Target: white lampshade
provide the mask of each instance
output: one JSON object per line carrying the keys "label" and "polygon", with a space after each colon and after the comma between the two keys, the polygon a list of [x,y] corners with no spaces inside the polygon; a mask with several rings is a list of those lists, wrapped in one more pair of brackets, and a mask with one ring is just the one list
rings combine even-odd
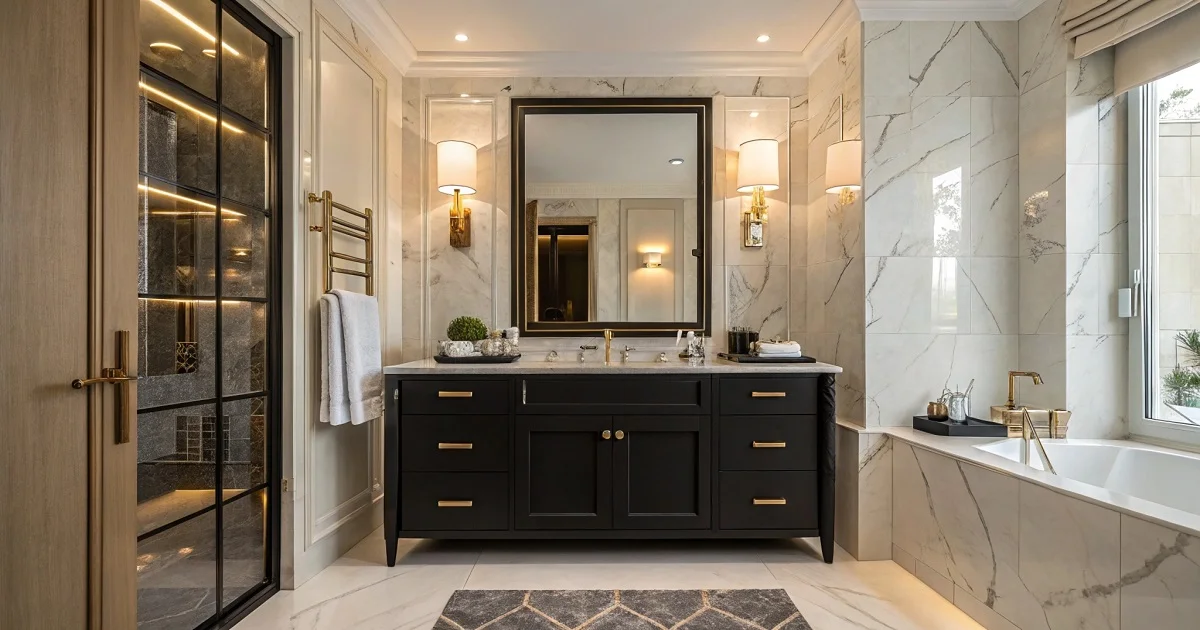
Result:
{"label": "white lampshade", "polygon": [[657,268],[662,266],[662,252],[645,252],[642,254],[643,266],[647,268]]}
{"label": "white lampshade", "polygon": [[826,179],[827,193],[837,194],[843,189],[860,190],[862,182],[862,140],[847,140],[832,144],[827,149]]}
{"label": "white lampshade", "polygon": [[452,140],[437,143],[437,177],[438,191],[445,194],[454,194],[456,189],[462,194],[476,194],[477,168],[477,149],[475,145],[467,142]]}
{"label": "white lampshade", "polygon": [[752,192],[754,188],[760,186],[767,191],[773,191],[779,189],[779,144],[777,140],[771,139],[758,139],[745,142],[740,145],[740,154],[738,167],[737,192],[742,193]]}

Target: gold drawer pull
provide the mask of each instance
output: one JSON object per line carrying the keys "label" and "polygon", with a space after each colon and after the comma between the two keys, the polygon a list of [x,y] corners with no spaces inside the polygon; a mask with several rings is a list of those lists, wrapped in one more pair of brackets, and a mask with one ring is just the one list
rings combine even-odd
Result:
{"label": "gold drawer pull", "polygon": [[773,448],[786,448],[787,445],[786,442],[764,442],[752,441],[752,448],[760,449]]}
{"label": "gold drawer pull", "polygon": [[473,397],[473,391],[438,391],[438,398],[469,398]]}
{"label": "gold drawer pull", "polygon": [[436,505],[440,508],[468,508],[473,507],[473,501],[469,500],[439,500]]}
{"label": "gold drawer pull", "polygon": [[753,498],[753,505],[759,506],[776,505],[782,506],[787,504],[786,498]]}
{"label": "gold drawer pull", "polygon": [[783,398],[787,396],[787,392],[764,392],[754,391],[750,394],[752,398]]}
{"label": "gold drawer pull", "polygon": [[439,450],[473,450],[473,443],[451,443],[439,442],[437,446]]}

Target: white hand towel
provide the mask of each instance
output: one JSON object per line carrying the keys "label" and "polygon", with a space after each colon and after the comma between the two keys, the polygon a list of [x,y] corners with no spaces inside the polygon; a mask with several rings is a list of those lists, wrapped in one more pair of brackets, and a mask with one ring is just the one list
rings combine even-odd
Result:
{"label": "white hand towel", "polygon": [[801,345],[794,341],[778,342],[763,342],[761,341],[757,343],[757,350],[760,355],[783,356],[799,356],[801,353]]}
{"label": "white hand towel", "polygon": [[344,339],[346,384],[350,407],[350,422],[357,425],[383,417],[383,382],[379,316],[377,300],[373,296],[340,290],[335,290],[342,316],[342,330]]}
{"label": "white hand towel", "polygon": [[321,365],[321,387],[320,420],[333,425],[345,424],[351,420],[349,399],[347,395],[346,366],[341,309],[338,298],[331,294],[323,294],[319,300],[320,310],[320,328],[322,348]]}

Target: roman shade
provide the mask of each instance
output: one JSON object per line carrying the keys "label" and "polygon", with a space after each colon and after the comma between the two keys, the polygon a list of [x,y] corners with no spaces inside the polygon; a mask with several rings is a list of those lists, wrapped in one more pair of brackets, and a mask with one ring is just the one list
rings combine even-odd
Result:
{"label": "roman shade", "polygon": [[1063,15],[1064,34],[1072,44],[1074,58],[1079,59],[1106,48],[1115,47],[1116,67],[1116,86],[1118,93],[1161,77],[1200,61],[1200,0],[1067,0]]}

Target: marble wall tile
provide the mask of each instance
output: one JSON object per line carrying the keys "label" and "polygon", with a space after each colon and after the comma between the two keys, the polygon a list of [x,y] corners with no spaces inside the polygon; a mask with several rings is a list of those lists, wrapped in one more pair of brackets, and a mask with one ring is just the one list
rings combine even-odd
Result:
{"label": "marble wall tile", "polygon": [[1015,96],[1019,94],[1018,59],[1018,23],[1014,21],[976,21],[967,26],[970,32],[971,82],[971,96]]}
{"label": "marble wall tile", "polygon": [[909,22],[908,27],[910,39],[909,46],[909,65],[910,95],[917,96],[969,95],[970,91],[971,75],[971,40],[967,22]]}
{"label": "marble wall tile", "polygon": [[1019,259],[1010,257],[969,258],[969,264],[963,267],[963,274],[969,285],[970,301],[970,332],[974,334],[997,334],[1012,335],[1018,332],[1019,309],[1016,297],[1019,293]]}
{"label": "marble wall tile", "polygon": [[1069,281],[1064,298],[1064,312],[1067,335],[1095,335],[1099,329],[1100,285],[1099,259],[1092,252],[1082,254],[1067,254],[1065,258],[1066,274]]}
{"label": "marble wall tile", "polygon": [[1019,608],[1008,618],[1022,629],[1119,628],[1120,603],[1121,555],[1120,516],[1117,512],[1054,492],[1023,480],[1020,484],[1019,575],[1022,582],[1035,599],[1037,606]]}
{"label": "marble wall tile", "polygon": [[1127,416],[1129,367],[1128,362],[1128,341],[1124,335],[1071,335],[1066,338],[1067,382],[1066,408],[1073,412],[1067,435],[1072,438],[1092,438],[1115,439],[1125,438],[1129,433]]}
{"label": "marble wall tile", "polygon": [[980,97],[971,99],[971,115],[970,192],[968,218],[970,229],[969,252],[974,256],[1016,256],[1018,252],[1017,218],[1019,211],[1018,165],[1018,99],[1014,97]]}
{"label": "marble wall tile", "polygon": [[788,267],[784,265],[770,266],[726,266],[726,279],[729,319],[727,324],[731,327],[744,326],[760,332],[760,336],[765,339],[785,336],[788,330],[787,315]]}
{"label": "marble wall tile", "polygon": [[1018,383],[1017,396],[1017,404],[1026,404],[1032,407],[1047,408],[1066,408],[1067,392],[1067,368],[1066,349],[1067,339],[1064,334],[1020,334],[1019,339],[1019,370],[1039,372],[1043,379],[1043,385],[1035,386],[1025,379]]}
{"label": "marble wall tile", "polygon": [[909,79],[909,37],[910,22],[866,22],[863,26],[863,93],[865,98],[884,96],[909,96],[913,82]]}
{"label": "marble wall tile", "polygon": [[1061,17],[1065,0],[1047,0],[1019,20],[1018,25],[1018,39],[1020,43],[1018,55],[1018,66],[1021,94],[1025,94],[1055,76],[1065,72],[1067,57],[1067,42],[1061,35]]}
{"label": "marble wall tile", "polygon": [[1123,628],[1153,628],[1157,630],[1184,630],[1193,628],[1200,617],[1200,540],[1178,531],[1122,514],[1121,519],[1120,562],[1120,621]]}
{"label": "marble wall tile", "polygon": [[893,441],[885,435],[862,433],[859,437],[856,455],[858,488],[858,540],[856,558],[861,561],[890,559],[892,543],[892,455]]}
{"label": "marble wall tile", "polygon": [[1019,259],[1020,284],[1019,289],[1019,334],[1064,334],[1066,319],[1066,299],[1067,255],[1059,253],[1042,254],[1036,261],[1026,256]]}
{"label": "marble wall tile", "polygon": [[969,333],[971,329],[971,310],[972,290],[968,274],[969,260],[950,257],[872,257],[867,259],[867,332],[874,333],[920,332]]}

